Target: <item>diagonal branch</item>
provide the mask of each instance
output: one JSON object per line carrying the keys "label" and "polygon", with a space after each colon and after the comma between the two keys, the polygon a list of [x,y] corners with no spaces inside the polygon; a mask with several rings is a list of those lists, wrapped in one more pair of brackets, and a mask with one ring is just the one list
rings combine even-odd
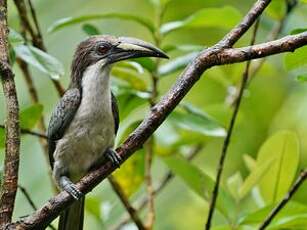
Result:
{"label": "diagonal branch", "polygon": [[[214,66],[219,65],[242,62],[275,54],[292,51],[307,44],[307,32],[289,36],[278,40],[257,45],[234,49],[228,48],[226,49],[220,45],[217,45],[204,51],[188,65],[176,82],[166,95],[153,107],[147,116],[140,125],[117,150],[118,154],[125,160],[133,154],[136,150],[140,149],[145,142],[162,123],[166,118],[179,103],[199,79],[204,71]],[[52,198],[40,209],[32,215],[26,218],[21,223],[13,223],[10,227],[13,229],[20,228],[18,229],[42,228],[58,216],[60,212],[74,201],[66,192],[62,192]],[[111,162],[107,162],[99,168],[91,172],[80,180],[77,184],[77,188],[85,194],[89,192],[116,169],[112,166]],[[264,0],[258,0],[261,4]]]}
{"label": "diagonal branch", "polygon": [[218,44],[225,48],[232,47],[245,33],[252,25],[262,13],[267,6],[268,6],[271,1],[272,0],[258,0],[252,7],[250,10],[238,25],[227,34],[224,37]]}
{"label": "diagonal branch", "polygon": [[8,54],[8,38],[7,15],[7,0],[0,0],[0,68],[1,82],[2,82],[6,105],[6,127],[5,152],[3,185],[1,189],[0,206],[0,227],[2,230],[4,226],[11,222],[14,206],[18,183],[19,154],[20,146],[19,114],[19,109],[14,77],[9,61]]}
{"label": "diagonal branch", "polygon": [[[145,142],[162,123],[168,115],[179,103],[197,81],[205,70],[213,66],[241,62],[279,53],[292,51],[307,44],[307,32],[298,34],[284,37],[284,38],[274,41],[246,47],[234,49],[217,49],[216,47],[210,48],[200,54],[185,70],[174,85],[164,97],[153,107],[148,115],[140,125],[117,150],[118,154],[125,160],[133,154],[136,150],[140,149]],[[50,222],[66,207],[74,200],[66,192],[62,192],[52,198],[40,209],[32,215],[23,220],[23,222],[13,224],[12,229],[17,226],[23,229],[27,229],[35,227],[44,227]],[[99,168],[91,172],[80,180],[77,184],[77,188],[85,194],[89,192],[116,169],[108,162]]]}
{"label": "diagonal branch", "polygon": [[258,229],[260,230],[264,230],[271,222],[274,218],[282,209],[290,200],[296,192],[305,181],[307,178],[307,170],[303,170],[293,185],[290,189],[290,190],[285,196],[270,213],[263,222]]}

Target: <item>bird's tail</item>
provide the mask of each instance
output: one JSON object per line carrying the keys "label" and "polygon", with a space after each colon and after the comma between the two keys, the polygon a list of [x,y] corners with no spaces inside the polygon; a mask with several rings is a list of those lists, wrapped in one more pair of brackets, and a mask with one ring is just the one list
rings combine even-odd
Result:
{"label": "bird's tail", "polygon": [[61,213],[59,221],[58,230],[82,230],[83,228],[84,211],[84,207],[85,197],[83,197],[79,199],[81,200],[76,201],[67,209]]}

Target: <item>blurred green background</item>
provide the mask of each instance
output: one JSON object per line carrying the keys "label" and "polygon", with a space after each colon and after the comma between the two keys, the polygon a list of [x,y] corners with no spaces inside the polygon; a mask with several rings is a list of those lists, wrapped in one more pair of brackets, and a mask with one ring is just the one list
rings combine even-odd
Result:
{"label": "blurred green background", "polygon": [[[285,67],[285,54],[268,57],[261,69],[254,77],[245,93],[230,145],[223,176],[223,186],[227,189],[228,178],[238,172],[245,179],[249,174],[249,170],[244,162],[243,155],[248,155],[256,159],[260,146],[272,135],[281,130],[289,130],[299,140],[299,164],[293,170],[297,176],[300,169],[306,167],[307,153],[307,124],[305,120],[307,116],[307,84],[296,80],[298,73],[306,73],[304,67],[289,71]],[[157,18],[157,8],[150,0],[68,0],[64,1],[36,0],[34,4],[48,52],[59,60],[65,66],[65,74],[59,79],[66,87],[69,83],[70,65],[74,50],[78,43],[88,36],[81,28],[84,23],[67,27],[49,34],[46,30],[57,20],[66,17],[113,12],[120,12],[144,17],[155,22]],[[192,190],[180,175],[168,185],[156,199],[156,216],[155,229],[203,229],[207,214],[208,202]],[[233,109],[227,102],[233,89],[239,84],[245,64],[235,64],[230,66],[214,67],[206,72],[184,100],[216,120],[220,126],[226,128]],[[29,135],[22,135],[19,179],[19,183],[27,188],[38,207],[43,204],[53,195],[47,171],[47,165],[37,138]],[[109,229],[116,224],[125,210],[106,180],[89,195],[89,206],[87,210],[85,229]],[[173,0],[168,3],[162,22],[181,20],[204,8],[212,7],[220,9],[225,6],[231,6],[243,16],[254,2],[250,0]],[[196,132],[183,129],[180,133],[180,141],[189,143],[185,147],[201,143],[204,147],[192,162],[207,175],[214,177],[224,138],[213,135],[201,135]],[[191,28],[184,28],[171,32],[162,40],[161,48],[170,45],[196,45],[207,47],[213,45],[227,33],[228,29],[221,26],[198,26]],[[142,26],[132,21],[116,19],[103,19],[88,22],[104,34],[137,37],[147,41],[154,42],[150,33]],[[47,75],[31,67],[35,85],[38,89],[40,101],[43,106],[43,113],[47,122],[53,108],[58,100],[57,94]],[[273,0],[276,10],[272,6],[261,18],[259,31],[257,37],[257,43],[266,41],[267,37],[283,17],[285,12],[285,1]],[[280,37],[289,34],[293,29],[306,27],[307,13],[307,5],[302,1],[293,10],[286,21]],[[23,78],[17,65],[14,65],[19,100],[21,109],[31,106],[31,101]],[[18,191],[14,216],[15,220],[32,212],[23,195]],[[252,195],[237,203],[238,215],[242,217],[247,213],[251,213],[261,208],[253,203]],[[168,168],[161,156],[155,156],[153,172],[154,183],[156,186]],[[159,86],[160,96],[164,94],[179,76],[180,70],[161,78]],[[17,13],[12,1],[9,1],[9,26],[19,32],[20,27]],[[217,212],[214,221],[214,226],[228,226],[215,229],[241,229],[229,227],[225,219]],[[293,200],[307,205],[306,195],[307,183],[299,191]],[[166,132],[159,132],[156,139],[157,153],[163,148],[158,141],[174,134]],[[131,195],[131,200],[136,200],[145,194],[143,184]],[[235,46],[245,46],[249,44],[251,32],[249,31]],[[143,105],[130,113],[142,118],[144,109],[148,111],[148,106]],[[176,50],[169,53],[170,61],[188,52]],[[2,89],[0,95],[0,104],[4,107],[4,99]],[[123,119],[123,127],[128,125],[129,115]],[[0,111],[0,120],[4,120],[5,108]],[[177,154],[186,152],[184,148],[176,148]],[[148,86],[149,76],[145,71],[144,80]],[[3,147],[0,151],[1,162],[4,157]],[[131,224],[124,229],[135,229],[135,225]],[[122,102],[120,110],[124,110],[126,104]],[[125,172],[121,174],[121,180],[125,179]],[[251,226],[242,229],[255,229]],[[271,185],[265,184],[270,191]],[[289,229],[307,229],[302,227]],[[232,20],[225,15],[225,20]],[[289,180],[293,182],[294,174]],[[163,60],[162,65],[168,62]],[[265,171],[269,174],[270,168]]]}

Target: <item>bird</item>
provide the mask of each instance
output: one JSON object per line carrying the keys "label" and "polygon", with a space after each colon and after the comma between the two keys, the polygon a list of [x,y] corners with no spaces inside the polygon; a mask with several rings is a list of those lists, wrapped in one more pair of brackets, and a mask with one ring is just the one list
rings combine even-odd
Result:
{"label": "bird", "polygon": [[131,58],[148,57],[169,58],[164,52],[150,43],[144,41],[136,38],[128,37],[118,37],[110,35],[95,35],[87,38],[78,45],[73,57],[71,68],[70,84],[52,112],[47,131],[49,158],[53,176],[55,183],[60,190],[65,191],[71,195],[75,200],[72,205],[65,210],[60,214],[59,225],[59,230],[79,230],[83,229],[84,208],[84,195],[78,189],[75,184],[81,178],[94,168],[109,160],[115,166],[119,167],[122,160],[113,148],[114,146],[114,141],[119,125],[119,113],[116,99],[110,88],[110,71],[114,63]]}

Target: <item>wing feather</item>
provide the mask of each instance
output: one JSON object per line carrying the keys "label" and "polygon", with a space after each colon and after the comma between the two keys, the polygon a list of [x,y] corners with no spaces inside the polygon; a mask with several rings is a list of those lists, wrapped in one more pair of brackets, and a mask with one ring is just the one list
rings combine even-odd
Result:
{"label": "wing feather", "polygon": [[53,167],[53,163],[54,161],[53,156],[56,146],[56,141],[62,138],[66,130],[73,118],[79,106],[81,100],[80,89],[74,88],[66,91],[61,99],[56,106],[51,116],[47,132],[48,142],[49,158],[51,167]]}

